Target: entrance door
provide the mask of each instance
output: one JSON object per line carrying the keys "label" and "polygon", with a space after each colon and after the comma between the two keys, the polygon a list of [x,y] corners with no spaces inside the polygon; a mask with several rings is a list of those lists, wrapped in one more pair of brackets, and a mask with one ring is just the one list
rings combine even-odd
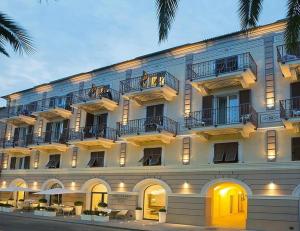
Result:
{"label": "entrance door", "polygon": [[158,185],[152,185],[145,189],[144,194],[144,200],[143,204],[144,210],[143,208],[144,214],[144,219],[157,220],[158,220],[158,215],[159,209],[167,207],[166,206],[166,192],[164,188],[162,186]]}
{"label": "entrance door", "polygon": [[[60,194],[56,194],[58,195],[50,195],[50,205],[55,204],[61,204],[62,202],[62,195]],[[50,189],[59,188],[61,188],[61,185],[57,183],[56,183],[52,185]]]}
{"label": "entrance door", "polygon": [[108,197],[107,190],[106,186],[102,184],[98,184],[93,187],[91,191],[91,203],[90,208],[93,212],[94,211],[98,210],[98,204],[101,203],[108,203]]}
{"label": "entrance door", "polygon": [[228,182],[229,183],[225,183],[217,185],[211,190],[211,217],[212,225],[215,226],[220,227],[244,229],[246,225],[247,211],[247,200],[246,191],[242,187],[237,184]]}
{"label": "entrance door", "polygon": [[159,105],[148,106],[146,109],[146,116],[145,131],[147,132],[156,131],[156,130],[159,125],[162,126],[163,124],[164,105],[163,104],[159,104]]}

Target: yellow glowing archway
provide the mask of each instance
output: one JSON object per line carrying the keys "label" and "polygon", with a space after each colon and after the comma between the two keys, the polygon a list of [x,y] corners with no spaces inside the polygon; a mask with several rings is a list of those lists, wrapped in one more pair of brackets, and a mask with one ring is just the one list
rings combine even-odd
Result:
{"label": "yellow glowing archway", "polygon": [[214,184],[208,191],[208,199],[207,204],[210,211],[210,215],[208,218],[210,225],[218,227],[231,228],[239,228],[243,229],[246,227],[247,211],[247,191],[240,185],[236,183],[230,182],[225,182]]}

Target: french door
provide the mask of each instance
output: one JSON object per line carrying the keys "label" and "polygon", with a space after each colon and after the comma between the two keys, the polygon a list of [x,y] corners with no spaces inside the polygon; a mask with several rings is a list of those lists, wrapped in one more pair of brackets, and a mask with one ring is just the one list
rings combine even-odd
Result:
{"label": "french door", "polygon": [[225,96],[217,97],[216,108],[217,108],[216,113],[216,122],[221,125],[226,124],[238,123],[239,121],[239,107],[238,96],[236,95],[228,95],[230,96]]}

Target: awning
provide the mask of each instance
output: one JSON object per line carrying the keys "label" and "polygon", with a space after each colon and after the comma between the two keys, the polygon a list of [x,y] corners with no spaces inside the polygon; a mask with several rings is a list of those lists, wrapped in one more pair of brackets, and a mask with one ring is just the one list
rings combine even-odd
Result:
{"label": "awning", "polygon": [[59,188],[56,188],[52,189],[41,191],[33,194],[42,195],[51,195],[68,194],[73,194],[84,193],[84,192],[77,190],[72,190]]}
{"label": "awning", "polygon": [[27,192],[37,192],[39,191],[34,189],[21,187],[16,186],[12,186],[10,187],[4,188],[0,188],[0,192],[16,192],[20,191]]}

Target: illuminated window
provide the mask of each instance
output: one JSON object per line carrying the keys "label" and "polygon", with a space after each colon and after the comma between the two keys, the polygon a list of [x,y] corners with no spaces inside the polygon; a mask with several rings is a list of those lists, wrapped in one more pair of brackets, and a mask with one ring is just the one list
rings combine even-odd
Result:
{"label": "illuminated window", "polygon": [[126,143],[121,143],[120,158],[120,167],[124,167],[126,162]]}
{"label": "illuminated window", "polygon": [[80,129],[81,115],[81,110],[79,109],[78,108],[75,122],[75,132],[78,132]]}
{"label": "illuminated window", "polygon": [[43,119],[40,119],[38,125],[38,136],[41,137],[42,135],[43,123]]}
{"label": "illuminated window", "polygon": [[276,141],[276,131],[274,130],[268,130],[267,133],[267,160],[270,161],[276,161],[277,148]]}
{"label": "illuminated window", "polygon": [[7,154],[3,154],[2,168],[5,170],[7,169],[8,165],[8,155]]}
{"label": "illuminated window", "polygon": [[36,151],[34,159],[34,167],[33,165],[34,169],[37,169],[39,164],[39,158],[40,152],[38,151]]}
{"label": "illuminated window", "polygon": [[71,162],[72,168],[76,168],[77,164],[78,150],[78,148],[76,147],[73,148],[72,159],[72,164]]}
{"label": "illuminated window", "polygon": [[182,162],[184,165],[188,165],[190,162],[190,156],[191,146],[190,141],[191,143],[190,137],[187,137],[183,138],[183,147]]}

